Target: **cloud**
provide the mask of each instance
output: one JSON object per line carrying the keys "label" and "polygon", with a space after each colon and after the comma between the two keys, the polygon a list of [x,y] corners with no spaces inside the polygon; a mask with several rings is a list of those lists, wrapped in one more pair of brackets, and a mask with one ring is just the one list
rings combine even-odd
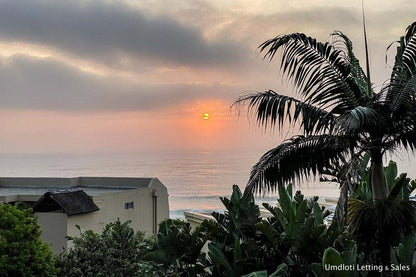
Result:
{"label": "cloud", "polygon": [[[142,11],[134,9],[120,1],[70,1],[15,0],[0,2],[0,41],[14,41],[30,44],[44,45],[77,57],[74,61],[82,59],[107,65],[116,71],[129,67],[133,76],[139,76],[136,81],[127,81],[118,76],[102,77],[80,71],[75,67],[61,63],[53,59],[41,59],[24,56],[13,56],[0,66],[0,109],[40,109],[74,111],[117,110],[146,110],[191,100],[209,98],[221,98],[231,101],[247,90],[276,88],[277,75],[273,64],[268,68],[261,60],[261,55],[256,57],[255,47],[265,40],[279,34],[300,31],[327,41],[330,31],[340,29],[352,37],[359,55],[361,54],[361,20],[358,10],[345,5],[319,6],[300,5],[296,8],[281,5],[268,13],[258,12],[246,12],[244,8],[221,10],[204,1],[195,2],[191,1],[176,9],[157,3],[157,12]],[[156,67],[164,68],[177,69],[183,65],[188,73],[175,72],[151,76],[154,85],[147,84],[141,77],[154,73]],[[384,18],[394,18],[390,31],[398,28],[400,16],[396,11],[391,11],[391,16],[385,11],[371,12],[369,18],[371,27],[372,17],[382,14]],[[384,66],[375,62],[377,73],[383,81],[385,73],[379,73]],[[382,41],[374,45],[374,49],[383,48],[392,40]],[[223,83],[227,78],[232,79],[233,87]],[[384,34],[377,25],[373,34]],[[195,81],[195,85],[185,84],[186,81]],[[380,22],[386,32],[389,27]],[[175,84],[166,84],[176,78]],[[207,40],[206,32],[211,34]],[[385,62],[383,58],[375,61]]]}
{"label": "cloud", "polygon": [[45,45],[81,57],[114,66],[139,66],[150,59],[154,63],[175,64],[195,66],[238,66],[245,56],[245,48],[230,41],[207,41],[201,34],[200,30],[186,26],[167,16],[148,16],[119,2],[87,1],[48,1],[36,0],[30,1],[18,0],[0,1],[0,39],[4,41],[15,41]]}
{"label": "cloud", "polygon": [[199,99],[232,99],[239,93],[240,89],[219,84],[206,85],[188,84],[165,84],[147,85],[112,77],[100,77],[80,71],[74,68],[50,59],[39,59],[22,55],[9,58],[0,65],[0,109],[28,109],[65,111],[69,112],[76,111],[86,112],[93,111],[128,111],[149,110],[164,106],[173,105]]}

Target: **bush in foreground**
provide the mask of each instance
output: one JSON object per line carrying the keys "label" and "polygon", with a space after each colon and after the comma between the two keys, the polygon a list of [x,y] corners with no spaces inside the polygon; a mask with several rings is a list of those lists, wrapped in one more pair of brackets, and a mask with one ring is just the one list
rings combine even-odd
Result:
{"label": "bush in foreground", "polygon": [[[377,259],[377,246],[363,247],[363,239],[360,232],[355,232],[346,227],[340,228],[335,221],[328,225],[323,222],[329,213],[317,203],[318,197],[307,199],[298,191],[293,195],[291,184],[287,187],[278,187],[279,198],[277,207],[263,204],[271,215],[266,219],[261,219],[259,207],[255,204],[253,196],[248,190],[242,193],[237,186],[233,186],[233,193],[230,198],[220,198],[226,208],[224,213],[212,213],[215,220],[205,221],[192,231],[188,223],[176,220],[168,220],[162,223],[158,236],[157,247],[143,258],[153,261],[155,270],[153,276],[242,276],[246,277],[259,276],[269,277],[286,276],[355,276],[381,276],[378,267],[368,271],[329,271],[324,269],[337,265],[369,267],[373,265],[382,266],[382,262]],[[392,231],[390,227],[391,234],[399,239],[393,244],[389,244],[392,264],[396,267],[400,265],[404,270],[394,271],[394,276],[414,276],[415,270],[412,259],[416,243],[416,233],[401,233],[397,230]],[[392,269],[383,266],[383,273]]]}
{"label": "bush in foreground", "polygon": [[40,227],[35,219],[32,215],[31,209],[20,209],[18,207],[7,204],[0,204],[0,276],[50,276],[55,274],[55,270],[52,252],[49,246],[41,241],[40,236]]}
{"label": "bush in foreground", "polygon": [[152,249],[154,244],[152,239],[144,237],[144,233],[140,232],[135,233],[131,227],[129,221],[122,223],[119,220],[114,223],[107,224],[101,234],[97,234],[91,231],[80,231],[80,236],[73,238],[73,247],[66,251],[60,254],[56,258],[56,265],[59,270],[58,276],[143,276],[148,272],[152,271],[152,267],[145,262],[141,262],[142,254]]}
{"label": "bush in foreground", "polygon": [[[259,207],[255,204],[253,196],[247,189],[243,194],[238,187],[234,185],[232,197],[228,198],[220,198],[226,208],[225,213],[213,213],[215,220],[205,221],[193,231],[189,227],[189,223],[169,220],[161,225],[156,249],[145,256],[145,259],[150,259],[161,267],[166,270],[162,276],[290,276],[313,276],[312,264],[321,264],[324,251],[329,247],[333,247],[342,253],[354,244],[344,229],[340,229],[335,223],[327,227],[322,220],[329,214],[317,204],[317,197],[310,200],[305,199],[301,193],[292,194],[292,187],[279,187],[279,207],[265,206],[272,215],[267,219],[261,219]],[[175,241],[182,242],[181,247],[173,247]],[[168,236],[171,243],[164,242]]]}

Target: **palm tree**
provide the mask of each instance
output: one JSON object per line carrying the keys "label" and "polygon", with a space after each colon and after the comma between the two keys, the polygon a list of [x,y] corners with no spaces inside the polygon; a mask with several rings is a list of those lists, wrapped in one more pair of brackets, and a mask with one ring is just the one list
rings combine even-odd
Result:
{"label": "palm tree", "polygon": [[407,28],[404,36],[400,38],[390,79],[382,86],[379,92],[375,91],[370,79],[369,68],[367,58],[367,74],[360,66],[359,61],[354,54],[352,44],[348,37],[340,32],[333,33],[334,41],[330,43],[322,43],[304,34],[298,33],[278,36],[260,45],[260,50],[265,53],[264,58],[270,61],[275,57],[279,56],[281,73],[292,83],[300,99],[280,94],[272,90],[261,92],[240,97],[233,105],[248,107],[248,113],[256,117],[257,123],[260,127],[281,128],[286,122],[293,126],[300,126],[301,134],[291,138],[265,153],[252,169],[248,185],[255,192],[274,191],[279,185],[313,175],[321,175],[337,168],[340,161],[347,161],[347,167],[343,169],[351,173],[357,161],[367,153],[371,160],[371,184],[373,200],[384,200],[389,193],[383,168],[383,157],[387,152],[402,148],[413,151],[416,146],[416,21]]}

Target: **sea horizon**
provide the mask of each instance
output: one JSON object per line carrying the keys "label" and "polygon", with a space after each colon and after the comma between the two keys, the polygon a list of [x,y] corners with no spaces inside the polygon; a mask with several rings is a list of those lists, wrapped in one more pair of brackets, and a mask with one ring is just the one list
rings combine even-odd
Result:
{"label": "sea horizon", "polygon": [[[61,154],[12,153],[0,155],[0,177],[74,177],[78,176],[117,177],[156,177],[163,182],[169,191],[170,218],[184,218],[183,211],[189,211],[207,213],[214,211],[223,211],[223,206],[219,197],[229,197],[232,192],[232,187],[235,183],[243,191],[248,179],[251,168],[260,156],[258,151],[204,151],[199,150],[177,151],[157,151],[153,150],[129,153],[71,153]],[[337,197],[339,192],[337,183],[321,183],[311,180],[306,180],[302,185],[295,185],[295,190],[301,190],[306,196]],[[255,199],[258,204],[265,203],[276,204],[277,197],[275,193],[271,193],[264,195],[256,195]]]}

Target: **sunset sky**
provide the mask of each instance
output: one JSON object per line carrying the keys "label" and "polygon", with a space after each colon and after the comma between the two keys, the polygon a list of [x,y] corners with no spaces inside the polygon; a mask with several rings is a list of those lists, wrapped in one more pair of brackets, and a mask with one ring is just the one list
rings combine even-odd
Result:
{"label": "sunset sky", "polygon": [[[359,58],[363,61],[363,46],[361,12],[361,1],[310,1],[306,0],[234,1],[199,0],[177,1],[122,1],[69,1],[12,0],[0,2],[0,153],[28,152],[37,153],[83,152],[203,149],[265,149],[279,143],[284,136],[262,132],[249,123],[246,117],[230,112],[230,106],[237,97],[245,93],[272,89],[291,96],[292,92],[278,76],[276,63],[267,64],[256,49],[260,43],[279,34],[302,32],[326,42],[333,30],[341,30],[352,39]],[[388,78],[390,67],[385,65],[385,48],[403,34],[406,27],[415,20],[414,1],[365,1],[367,25],[369,36],[373,81],[378,85]],[[202,117],[205,112],[210,113],[210,119],[204,121]],[[393,51],[387,63],[391,66]]]}

